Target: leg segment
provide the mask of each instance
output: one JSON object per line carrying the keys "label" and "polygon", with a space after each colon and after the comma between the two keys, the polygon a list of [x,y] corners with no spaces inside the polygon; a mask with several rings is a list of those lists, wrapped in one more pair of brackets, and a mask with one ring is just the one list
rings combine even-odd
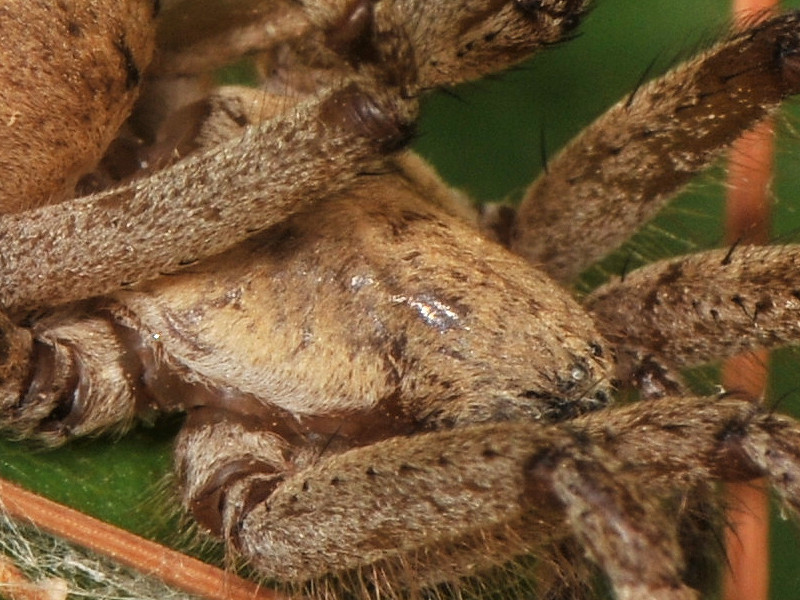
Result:
{"label": "leg segment", "polygon": [[212,152],[192,157],[146,180],[90,197],[0,218],[0,235],[5,243],[0,268],[0,304],[10,311],[13,307],[58,303],[101,294],[212,255],[283,219],[309,202],[350,185],[365,170],[377,168],[383,155],[408,139],[415,103],[398,101],[392,94],[365,91],[353,82]]}
{"label": "leg segment", "polygon": [[17,326],[0,314],[0,332],[3,342],[2,364],[0,374],[0,427],[21,438],[36,438],[50,445],[56,445],[68,439],[115,428],[121,429],[130,426],[139,408],[134,388],[136,377],[127,358],[128,353],[109,319],[101,317],[83,317],[82,312],[42,321],[31,331]]}
{"label": "leg segment", "polygon": [[511,243],[512,249],[547,269],[556,279],[567,281],[622,242],[652,217],[681,186],[718,156],[719,151],[767,115],[787,96],[800,91],[800,13],[791,13],[773,19],[732,37],[693,61],[642,87],[611,109],[577,138],[549,164],[547,172],[531,186],[519,211]]}
{"label": "leg segment", "polygon": [[788,345],[800,339],[800,291],[795,276],[800,268],[800,247],[792,245],[775,247],[746,246],[712,251],[657,263],[637,270],[596,290],[585,302],[605,337],[617,347],[619,379],[641,388],[648,396],[674,395],[676,388],[670,383],[671,371],[731,356],[757,348]]}
{"label": "leg segment", "polygon": [[161,54],[154,74],[159,77],[182,76],[204,74],[229,64],[243,56],[269,50],[286,41],[300,39],[307,35],[312,26],[303,4],[289,0],[274,0],[265,3],[260,0],[236,0],[224,3],[214,2],[197,3],[193,0],[182,0],[165,7],[158,28],[158,44]]}
{"label": "leg segment", "polygon": [[200,524],[217,536],[235,540],[242,512],[246,511],[255,498],[263,497],[278,486],[291,467],[288,444],[279,436],[257,427],[253,420],[232,420],[230,415],[217,409],[202,408],[191,411],[176,444],[176,472],[182,488],[181,493],[186,506]]}
{"label": "leg segment", "polygon": [[222,414],[197,420],[178,447],[187,505],[217,511],[217,530],[262,573],[287,581],[302,581],[337,574],[387,593],[394,585],[407,589],[475,574],[524,554],[555,546],[569,535],[608,576],[619,598],[693,598],[696,594],[683,584],[683,561],[677,533],[679,520],[666,514],[660,502],[717,481],[744,481],[765,475],[793,510],[800,509],[800,426],[737,398],[701,399],[668,398],[584,416],[570,423],[570,430],[529,423],[500,423],[398,438],[326,456],[288,446],[272,433],[225,421]]}
{"label": "leg segment", "polygon": [[313,460],[295,454],[270,433],[206,416],[193,421],[179,444],[179,470],[184,478],[185,502],[191,508],[215,509],[218,520],[215,526],[259,571],[282,580],[303,581],[336,573],[359,573],[353,578],[387,590],[386,580],[407,589],[455,579],[501,564],[563,536],[565,526],[608,575],[620,598],[693,599],[693,593],[681,584],[681,558],[674,531],[656,504],[639,496],[614,476],[620,463],[583,438],[560,429],[531,424],[496,424],[397,438]]}
{"label": "leg segment", "polygon": [[601,440],[604,448],[615,455],[625,457],[628,469],[634,471],[651,492],[657,494],[676,489],[691,489],[695,484],[712,481],[747,481],[765,476],[788,507],[797,512],[800,508],[800,425],[791,419],[774,414],[757,404],[733,397],[713,398],[665,398],[638,403],[618,410],[591,414],[576,420],[575,425],[584,429],[591,438]]}

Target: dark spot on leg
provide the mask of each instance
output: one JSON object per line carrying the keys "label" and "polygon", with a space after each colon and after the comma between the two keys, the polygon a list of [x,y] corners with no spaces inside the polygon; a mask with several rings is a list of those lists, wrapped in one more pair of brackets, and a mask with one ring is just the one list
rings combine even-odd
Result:
{"label": "dark spot on leg", "polygon": [[531,18],[536,18],[543,14],[552,19],[560,22],[560,26],[565,33],[570,31],[576,27],[580,22],[582,15],[587,11],[586,0],[566,0],[559,2],[554,2],[551,0],[517,0],[515,3],[518,9]]}
{"label": "dark spot on leg", "polygon": [[126,88],[129,90],[138,86],[141,81],[141,72],[136,62],[132,52],[124,36],[121,36],[115,45],[123,58],[124,67],[126,71]]}
{"label": "dark spot on leg", "polygon": [[715,464],[718,476],[725,481],[748,481],[763,476],[763,471],[753,461],[745,449],[742,442],[747,435],[748,423],[741,419],[736,418],[724,423],[716,436],[719,443]]}
{"label": "dark spot on leg", "polygon": [[748,312],[745,299],[741,296],[737,294],[730,298],[731,302],[738,306],[746,316],[752,318],[752,315]]}
{"label": "dark spot on leg", "polygon": [[758,301],[755,306],[755,311],[753,316],[754,320],[758,318],[759,315],[769,313],[774,306],[771,298],[765,297]]}
{"label": "dark spot on leg", "polygon": [[498,452],[492,448],[484,448],[481,454],[484,459],[490,460],[496,458],[501,455]]}
{"label": "dark spot on leg", "polygon": [[6,331],[0,331],[0,365],[3,365],[8,362],[10,354],[10,346],[8,338]]}
{"label": "dark spot on leg", "polygon": [[657,283],[657,287],[672,287],[677,280],[679,280],[682,275],[683,268],[681,263],[677,262],[668,267],[659,277]]}
{"label": "dark spot on leg", "polygon": [[419,472],[420,469],[412,465],[405,463],[400,465],[398,470],[399,474],[409,474]]}

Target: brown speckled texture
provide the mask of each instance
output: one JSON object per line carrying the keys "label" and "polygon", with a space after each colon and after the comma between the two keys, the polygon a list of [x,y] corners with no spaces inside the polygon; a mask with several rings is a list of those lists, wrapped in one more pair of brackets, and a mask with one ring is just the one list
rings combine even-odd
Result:
{"label": "brown speckled texture", "polygon": [[[700,597],[686,573],[696,547],[685,547],[685,527],[718,482],[767,477],[790,510],[800,508],[800,425],[731,394],[697,399],[686,393],[678,369],[758,346],[791,345],[798,335],[798,246],[762,249],[743,246],[658,263],[611,282],[580,304],[562,283],[585,262],[640,226],[643,215],[797,87],[798,15],[788,14],[728,39],[693,61],[636,91],[578,138],[532,188],[516,222],[506,213],[513,246],[538,266],[481,235],[479,217],[418,158],[402,149],[413,130],[421,91],[500,69],[570,34],[587,7],[580,0],[327,0],[273,3],[267,11],[242,0],[239,9],[254,8],[253,22],[274,25],[240,47],[256,51],[265,87],[263,102],[235,88],[204,96],[204,82],[170,79],[215,65],[214,45],[246,28],[240,11],[196,27],[207,34],[162,48],[147,72],[152,5],[56,2],[56,22],[74,37],[85,29],[62,13],[95,6],[106,48],[111,48],[110,109],[92,111],[104,139],[66,153],[90,164],[118,126],[141,85],[143,101],[117,141],[141,143],[143,156],[161,158],[108,190],[42,207],[64,194],[63,182],[40,179],[46,190],[0,218],[0,302],[9,314],[0,320],[0,424],[11,434],[55,445],[81,435],[120,430],[157,411],[188,413],[176,446],[176,471],[184,504],[202,526],[262,574],[321,596],[415,597],[425,587],[458,582],[518,568],[530,553],[542,559],[534,571],[544,597],[588,597],[592,572],[602,572],[619,599],[683,600]],[[161,29],[187,31],[187,2],[170,2]],[[632,383],[648,400],[614,407],[614,384]],[[117,34],[116,22],[140,26],[142,48]],[[30,154],[10,158],[32,173],[44,163],[32,144]],[[55,169],[65,182],[85,171],[62,162]],[[167,120],[141,114],[161,101]],[[62,140],[42,127],[44,143],[61,149]],[[522,251],[531,240],[543,243],[544,253]],[[59,46],[58,26],[44,45]],[[94,62],[77,52],[90,77]],[[131,132],[146,121],[151,134]]]}

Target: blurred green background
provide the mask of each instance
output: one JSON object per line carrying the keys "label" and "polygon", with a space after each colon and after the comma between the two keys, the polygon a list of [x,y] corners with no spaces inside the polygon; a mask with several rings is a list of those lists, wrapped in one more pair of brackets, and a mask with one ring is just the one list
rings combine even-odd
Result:
{"label": "blurred green background", "polygon": [[[589,15],[577,39],[547,52],[508,73],[428,98],[416,148],[438,166],[446,179],[481,200],[516,199],[540,169],[543,146],[550,155],[611,104],[633,88],[647,70],[658,73],[726,30],[729,9],[727,0],[598,0],[595,10]],[[170,448],[178,423],[174,421],[140,428],[120,440],[83,440],[57,451],[32,450],[29,446],[10,443],[0,444],[0,474],[84,511],[149,536],[173,540],[163,508],[164,482],[170,469]],[[701,178],[629,247],[588,275],[582,286],[590,285],[631,257],[643,260],[720,244],[723,170],[720,166]],[[794,130],[800,115],[790,102],[778,124],[781,132],[774,190],[776,204],[775,239],[795,240],[800,222],[800,140]],[[800,598],[800,542],[797,527],[780,518],[776,510],[774,521],[772,599]],[[800,377],[796,374],[800,356],[789,350],[773,357],[774,373],[770,396],[785,410],[800,414]],[[785,5],[800,7],[800,0]]]}

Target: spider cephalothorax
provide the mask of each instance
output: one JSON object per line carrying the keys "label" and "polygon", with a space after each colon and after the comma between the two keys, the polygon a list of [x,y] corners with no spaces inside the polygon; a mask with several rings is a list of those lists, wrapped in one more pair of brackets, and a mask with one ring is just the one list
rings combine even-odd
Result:
{"label": "spider cephalothorax", "polygon": [[[89,75],[49,79],[42,87],[65,105],[5,101],[36,144],[11,143],[8,159],[25,172],[51,172],[35,182],[46,191],[26,190],[18,176],[1,219],[0,300],[3,304],[0,421],[12,434],[52,443],[123,426],[152,411],[187,413],[175,452],[182,502],[199,523],[265,576],[332,594],[334,577],[353,593],[401,595],[483,574],[530,554],[572,562],[577,575],[598,566],[619,598],[692,598],[680,532],[690,513],[675,516],[673,508],[717,481],[744,481],[766,475],[790,508],[800,506],[800,426],[734,395],[695,399],[682,384],[678,369],[763,345],[789,345],[798,338],[797,247],[706,252],[638,270],[577,302],[567,286],[571,278],[626,237],[742,131],[763,119],[786,97],[799,91],[800,16],[781,15],[735,35],[620,102],[565,149],[531,187],[518,211],[486,212],[482,220],[424,162],[404,148],[413,130],[420,93],[501,69],[567,36],[588,8],[585,0],[338,0],[247,2],[186,36],[190,1],[167,5],[156,37],[156,7],[144,0],[37,3],[8,17],[12,23],[47,22],[32,35],[40,50],[62,39],[103,39],[108,43],[66,56],[61,70]],[[256,54],[263,81],[260,89],[204,90],[200,75],[229,57]],[[56,120],[100,80],[111,82],[101,108],[83,116],[90,134],[69,130],[61,142],[37,122]],[[12,42],[0,49],[11,81],[40,55],[18,55]],[[588,594],[585,582],[542,576],[542,593]],[[613,406],[614,385],[638,385],[646,401],[622,407]],[[142,93],[133,115],[107,150],[139,87]],[[40,150],[50,139],[69,159]],[[76,181],[87,197],[66,200]],[[98,63],[113,74],[91,78]]]}

